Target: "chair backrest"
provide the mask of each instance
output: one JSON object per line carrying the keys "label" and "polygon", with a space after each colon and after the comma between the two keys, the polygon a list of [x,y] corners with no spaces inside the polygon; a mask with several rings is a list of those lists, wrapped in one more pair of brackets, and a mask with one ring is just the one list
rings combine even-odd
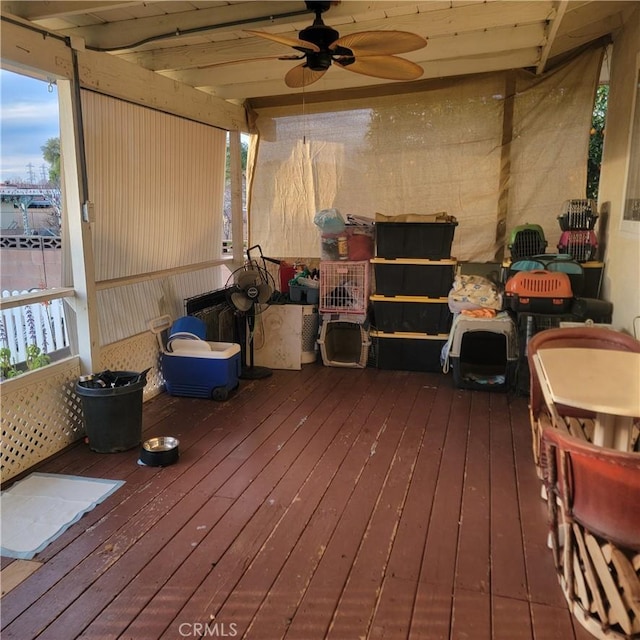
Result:
{"label": "chair backrest", "polygon": [[[555,487],[549,487],[550,491],[556,492],[562,500],[566,513],[586,529],[620,547],[640,551],[640,453],[625,452],[598,446],[574,437],[554,428],[543,430],[542,441],[546,454],[546,465],[555,465]],[[550,478],[547,470],[544,478]]]}
{"label": "chair backrest", "polygon": [[[583,327],[554,328],[542,331],[532,336],[527,346],[527,355],[529,367],[530,383],[530,396],[529,400],[532,418],[537,419],[544,402],[540,385],[533,361],[533,356],[538,350],[548,348],[568,348],[566,347],[605,349],[625,351],[640,352],[640,342],[631,336],[608,328],[587,326]],[[559,414],[567,416],[583,417],[593,416],[593,414],[587,411],[558,405]]]}

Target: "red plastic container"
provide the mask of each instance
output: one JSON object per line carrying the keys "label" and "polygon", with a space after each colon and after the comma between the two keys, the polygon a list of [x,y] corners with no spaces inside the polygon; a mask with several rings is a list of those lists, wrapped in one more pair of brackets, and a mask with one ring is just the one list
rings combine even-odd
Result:
{"label": "red plastic container", "polygon": [[280,289],[281,293],[285,294],[289,292],[289,281],[294,278],[295,274],[295,267],[292,265],[282,261],[279,266]]}

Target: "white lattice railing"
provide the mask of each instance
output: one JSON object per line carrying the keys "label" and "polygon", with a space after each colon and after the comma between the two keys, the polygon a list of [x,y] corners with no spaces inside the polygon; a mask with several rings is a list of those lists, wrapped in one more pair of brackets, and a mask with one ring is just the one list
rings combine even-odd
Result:
{"label": "white lattice railing", "polygon": [[[85,433],[82,415],[82,402],[75,392],[75,385],[81,372],[78,357],[71,357],[41,369],[35,370],[2,382],[2,396],[1,481],[5,482],[80,439]],[[143,401],[163,392],[164,383],[159,366],[159,348],[156,337],[149,331],[104,347],[101,353],[101,368],[114,370],[141,371],[150,368],[143,394]]]}
{"label": "white lattice railing", "polygon": [[[54,299],[42,302],[27,303],[17,307],[3,308],[0,312],[0,346],[10,348],[13,365],[27,360],[27,346],[36,345],[43,354],[52,353],[68,347],[69,343],[63,303],[62,299]],[[1,292],[3,299],[31,293],[27,291],[20,292],[16,291],[11,292],[6,290]]]}
{"label": "white lattice railing", "polygon": [[84,433],[81,404],[73,389],[80,373],[79,360],[75,357],[42,369],[32,371],[2,383],[2,415],[1,464],[0,479],[4,482],[23,472],[82,437]]}

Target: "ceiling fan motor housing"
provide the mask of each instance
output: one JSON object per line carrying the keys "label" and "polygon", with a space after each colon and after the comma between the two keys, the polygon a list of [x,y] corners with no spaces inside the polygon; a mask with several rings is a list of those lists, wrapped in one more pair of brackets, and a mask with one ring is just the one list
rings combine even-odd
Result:
{"label": "ceiling fan motor housing", "polygon": [[330,53],[322,52],[308,52],[306,55],[306,62],[305,66],[314,71],[322,71],[327,70],[331,66],[332,60],[332,56]]}
{"label": "ceiling fan motor housing", "polygon": [[299,39],[316,45],[323,51],[328,50],[328,47],[339,38],[339,32],[331,27],[324,24],[320,18],[320,23],[314,20],[314,24],[300,31],[298,35]]}

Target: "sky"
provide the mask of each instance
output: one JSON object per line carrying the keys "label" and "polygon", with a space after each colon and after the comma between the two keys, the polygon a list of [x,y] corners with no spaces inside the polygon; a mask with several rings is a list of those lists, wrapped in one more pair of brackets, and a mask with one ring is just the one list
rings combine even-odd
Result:
{"label": "sky", "polygon": [[42,156],[41,148],[49,138],[59,137],[58,102],[57,89],[54,83],[50,88],[47,82],[34,79],[4,70],[0,70],[0,101],[1,105],[0,128],[0,149],[1,155],[0,182],[21,180],[30,183],[30,163],[35,182],[41,182],[44,168],[45,178],[48,177],[48,166]]}

